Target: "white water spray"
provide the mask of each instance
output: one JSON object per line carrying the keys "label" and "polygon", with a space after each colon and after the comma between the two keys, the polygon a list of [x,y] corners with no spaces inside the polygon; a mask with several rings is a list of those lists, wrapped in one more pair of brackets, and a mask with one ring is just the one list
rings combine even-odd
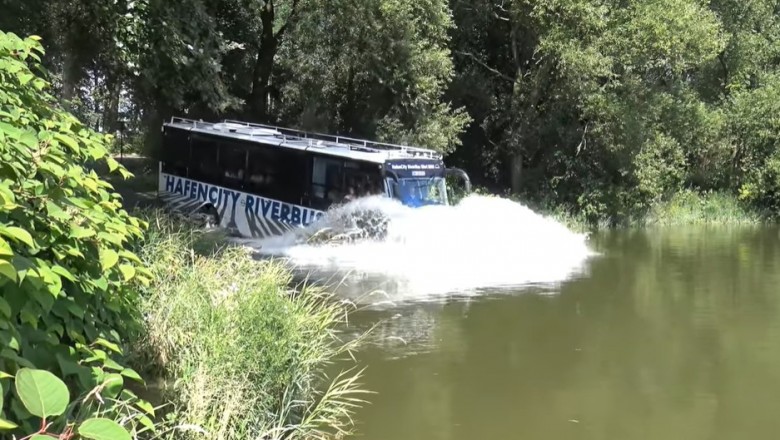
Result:
{"label": "white water spray", "polygon": [[[586,243],[586,235],[572,232],[556,221],[539,215],[522,205],[506,199],[473,195],[454,206],[430,206],[410,209],[393,200],[377,197],[361,199],[331,211],[316,225],[281,236],[246,243],[263,254],[284,257],[300,269],[320,275],[330,274],[332,280],[339,281],[344,274],[344,284],[351,296],[362,295],[374,289],[386,292],[388,301],[420,300],[447,294],[469,295],[483,290],[542,284],[557,284],[581,273],[591,252]],[[381,211],[388,220],[386,234],[381,240],[350,243],[307,244],[305,238],[324,228],[332,226],[352,214],[366,210]],[[379,299],[372,296],[371,303]]]}

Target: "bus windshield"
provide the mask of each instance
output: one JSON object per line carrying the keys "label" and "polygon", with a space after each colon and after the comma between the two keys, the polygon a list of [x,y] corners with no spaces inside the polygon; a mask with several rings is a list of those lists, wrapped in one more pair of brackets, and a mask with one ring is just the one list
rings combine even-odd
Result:
{"label": "bus windshield", "polygon": [[392,191],[392,196],[400,201],[405,205],[414,207],[428,205],[436,205],[447,204],[446,188],[445,179],[442,177],[422,177],[420,178],[402,178],[397,181],[390,180]]}

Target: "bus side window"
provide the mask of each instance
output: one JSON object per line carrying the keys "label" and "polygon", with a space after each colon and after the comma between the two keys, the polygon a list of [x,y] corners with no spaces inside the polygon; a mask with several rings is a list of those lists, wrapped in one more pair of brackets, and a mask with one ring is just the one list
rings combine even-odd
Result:
{"label": "bus side window", "polygon": [[223,174],[222,179],[225,187],[241,190],[244,188],[244,184],[247,165],[247,148],[239,144],[222,143],[219,156],[220,164],[219,164]]}
{"label": "bus side window", "polygon": [[306,159],[305,155],[299,152],[280,149],[274,151],[277,161],[277,184],[275,185],[273,194],[278,200],[290,203],[298,204],[302,203],[307,184],[306,173]]}
{"label": "bus side window", "polygon": [[385,193],[382,184],[381,175],[376,167],[371,164],[359,164],[359,166],[350,167],[345,169],[345,178],[347,186],[347,190],[352,189],[355,197],[363,197],[379,195]]}
{"label": "bus side window", "polygon": [[270,147],[252,147],[249,152],[249,161],[247,169],[246,184],[251,191],[259,195],[281,201],[296,204],[301,203],[305,186],[304,181],[305,157],[297,152],[287,151]]}
{"label": "bus side window", "polygon": [[209,138],[196,136],[192,138],[191,150],[192,152],[190,165],[191,175],[193,179],[208,183],[219,184],[221,180],[218,165],[218,145],[216,141]]}
{"label": "bus side window", "polygon": [[189,138],[187,132],[172,128],[164,132],[162,155],[162,159],[163,163],[162,168],[163,172],[183,177],[187,177],[187,170],[190,159],[190,151]]}
{"label": "bus side window", "polygon": [[340,201],[344,194],[344,176],[343,161],[318,157],[313,158],[311,194],[312,196],[312,206],[319,209],[324,209],[334,202]]}
{"label": "bus side window", "polygon": [[265,148],[259,147],[250,149],[247,170],[247,185],[253,192],[264,195],[268,195],[269,190],[274,181],[274,164],[273,157]]}

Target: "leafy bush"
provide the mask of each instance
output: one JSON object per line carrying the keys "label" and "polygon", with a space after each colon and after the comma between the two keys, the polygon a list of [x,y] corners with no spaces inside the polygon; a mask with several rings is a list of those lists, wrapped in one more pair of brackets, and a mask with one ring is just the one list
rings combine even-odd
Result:
{"label": "leafy bush", "polygon": [[351,427],[350,411],[359,403],[358,374],[345,373],[335,378],[327,378],[323,372],[329,363],[355,346],[359,340],[341,342],[335,329],[346,319],[346,307],[321,291],[310,287],[290,291],[291,275],[277,261],[256,261],[244,248],[218,246],[219,240],[170,219],[168,215],[151,213],[148,238],[139,254],[152,270],[155,278],[143,307],[146,318],[146,334],[135,351],[151,373],[169,382],[161,397],[175,405],[169,416],[178,427],[192,427],[189,431],[176,430],[187,438],[230,439],[262,438],[311,439],[326,438],[326,431],[348,433]]}
{"label": "leafy bush", "polygon": [[634,159],[635,173],[638,184],[639,196],[652,203],[657,203],[666,195],[679,187],[685,176],[685,158],[681,147],[676,140],[668,136],[659,133],[646,141]]}
{"label": "leafy bush", "polygon": [[[109,418],[123,419],[124,430],[136,431],[152,424],[145,414],[154,412],[123,386],[126,379],[140,380],[139,374],[121,365],[121,346],[139,320],[137,283],[148,283],[150,273],[144,269],[139,258],[125,248],[141,237],[143,224],[123,210],[118,196],[94,172],[85,170],[85,165],[102,160],[112,172],[128,173],[107,154],[108,138],[86,128],[72,115],[62,110],[48,92],[49,82],[36,75],[43,50],[36,37],[22,39],[13,34],[0,32],[0,396],[0,427],[15,435],[54,429],[69,432],[74,424],[98,413]],[[18,387],[31,377],[45,377],[41,370],[53,373],[67,385],[67,400],[59,399],[57,405],[67,401],[79,402],[66,411],[58,405],[55,412],[35,410]],[[16,383],[17,393],[11,392],[12,380]],[[62,388],[52,384],[59,394]]]}
{"label": "leafy bush", "polygon": [[762,87],[750,90],[741,91],[735,94],[730,105],[731,127],[733,136],[736,140],[735,162],[737,166],[740,198],[762,208],[770,210],[776,215],[780,213],[780,115],[780,75],[773,75],[762,79],[764,83]]}
{"label": "leafy bush", "polygon": [[710,225],[714,224],[725,225],[734,225],[755,224],[762,221],[764,216],[740,202],[737,197],[731,194],[722,192],[701,192],[690,190],[684,190],[678,192],[668,199],[658,204],[638,223],[643,226],[648,225]]}

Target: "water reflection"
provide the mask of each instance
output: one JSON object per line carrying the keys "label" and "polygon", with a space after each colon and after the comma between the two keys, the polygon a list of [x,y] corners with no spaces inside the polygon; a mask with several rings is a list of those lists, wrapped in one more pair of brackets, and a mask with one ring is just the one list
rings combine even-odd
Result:
{"label": "water reflection", "polygon": [[522,293],[369,311],[354,317],[360,326],[385,320],[378,336],[384,343],[366,349],[358,356],[368,367],[367,386],[379,393],[359,415],[361,436],[368,439],[464,439],[487,438],[600,439],[701,439],[766,438],[780,429],[780,393],[776,392],[780,381],[780,239],[776,228],[637,230],[593,237],[593,243],[605,256],[592,262],[590,276],[563,284],[555,296]]}

